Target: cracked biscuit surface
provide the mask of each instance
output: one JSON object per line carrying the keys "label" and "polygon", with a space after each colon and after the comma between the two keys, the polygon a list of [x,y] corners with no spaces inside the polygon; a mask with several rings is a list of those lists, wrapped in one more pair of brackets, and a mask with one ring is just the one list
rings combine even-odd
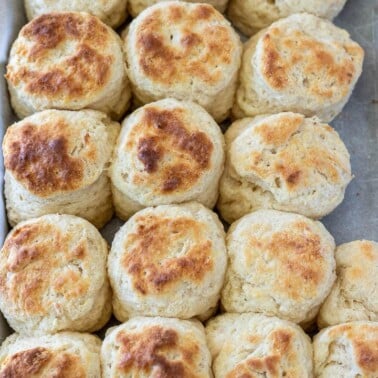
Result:
{"label": "cracked biscuit surface", "polygon": [[321,122],[316,117],[308,118],[298,113],[280,113],[275,115],[247,118],[234,122],[225,134],[227,158],[225,170],[220,182],[220,196],[217,205],[223,218],[230,223],[257,209],[267,208],[298,213],[311,218],[320,218],[328,214],[338,206],[344,197],[345,189],[352,178],[349,153],[337,132],[328,125]]}
{"label": "cracked biscuit surface", "polygon": [[207,323],[206,330],[207,341],[213,360],[213,371],[216,378],[249,378],[268,377],[272,378],[291,377],[312,378],[312,347],[310,338],[306,335],[300,327],[292,323],[273,317],[269,317],[259,314],[247,313],[243,314],[224,314],[212,319]]}
{"label": "cracked biscuit surface", "polygon": [[186,319],[197,316],[208,317],[217,305],[225,274],[227,259],[223,227],[215,214],[201,205],[195,202],[181,205],[166,205],[145,209],[135,214],[117,233],[113,242],[108,261],[108,272],[114,293],[113,302],[114,314],[121,322],[133,316],[141,315],[174,317]]}
{"label": "cracked biscuit surface", "polygon": [[245,45],[239,79],[240,83],[236,95],[236,99],[233,111],[236,118],[289,111],[300,113],[309,117],[316,116],[324,122],[330,122],[339,114],[348,100],[357,81],[361,74],[364,55],[364,51],[357,43],[352,40],[346,31],[335,26],[330,22],[309,14],[296,14],[276,22],[267,28],[262,30],[250,39]]}
{"label": "cracked biscuit surface", "polygon": [[84,219],[69,215],[46,215],[41,217],[19,223],[7,237],[1,251],[0,262],[0,308],[12,328],[22,334],[50,334],[62,331],[73,331],[94,332],[106,324],[111,314],[111,293],[106,271],[106,264],[108,245],[96,228]]}
{"label": "cracked biscuit surface", "polygon": [[222,304],[226,312],[235,312],[239,313],[252,312],[279,317],[305,326],[315,318],[320,306],[330,291],[335,279],[334,240],[322,224],[300,215],[272,210],[260,210],[245,216],[231,226],[226,237],[227,250],[229,258],[225,282],[221,297]]}
{"label": "cracked biscuit surface", "polygon": [[318,317],[318,325],[322,328],[328,326],[346,322],[367,320],[370,321],[378,321],[378,299],[376,294],[378,290],[378,243],[372,241],[362,240],[343,244],[337,247],[335,254],[337,279],[329,295],[321,307]]}
{"label": "cracked biscuit surface", "polygon": [[376,378],[378,370],[378,323],[366,321],[345,323],[326,328],[314,337],[313,343],[314,353],[314,368],[315,376],[319,378],[331,378],[338,377],[353,378],[357,377],[370,378]]}

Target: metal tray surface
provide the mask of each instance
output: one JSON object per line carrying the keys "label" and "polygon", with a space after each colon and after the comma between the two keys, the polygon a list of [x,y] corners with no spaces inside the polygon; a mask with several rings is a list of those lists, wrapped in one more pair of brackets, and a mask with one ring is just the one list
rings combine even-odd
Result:
{"label": "metal tray surface", "polygon": [[[359,239],[378,240],[378,63],[378,0],[349,0],[339,17],[335,20],[335,24],[348,30],[354,40],[358,42],[365,50],[364,70],[349,102],[339,116],[331,124],[339,133],[346,145],[351,155],[352,168],[355,177],[347,189],[344,201],[334,212],[322,220],[335,239],[337,244]],[[0,83],[0,132],[1,140],[7,127],[17,120],[10,107],[6,84],[3,77],[11,44],[16,37],[20,29],[26,22],[22,0],[0,0],[0,68],[1,72]],[[101,232],[110,243],[114,234],[124,222],[114,218]],[[8,230],[4,205],[4,200],[0,198],[0,243],[2,244]],[[0,342],[9,334],[10,330],[5,321],[0,317]],[[3,167],[2,154],[0,154],[0,188],[3,192]]]}

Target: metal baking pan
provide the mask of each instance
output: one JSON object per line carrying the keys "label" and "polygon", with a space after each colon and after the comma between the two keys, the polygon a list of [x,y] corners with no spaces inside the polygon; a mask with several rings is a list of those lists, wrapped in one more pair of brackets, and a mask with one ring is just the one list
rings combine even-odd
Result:
{"label": "metal baking pan", "polygon": [[[378,67],[377,63],[378,55],[378,4],[376,0],[349,0],[341,15],[334,21],[337,25],[348,30],[354,40],[362,45],[366,53],[363,73],[349,102],[337,119],[332,122],[332,126],[339,132],[351,155],[352,167],[355,178],[347,189],[345,199],[341,205],[330,215],[322,220],[335,239],[337,244],[358,239],[365,239],[378,240]],[[26,22],[22,0],[0,0],[0,63],[1,67],[0,88],[0,126],[1,140],[7,127],[16,120],[10,106],[4,74],[10,47],[20,29]],[[3,198],[0,198],[0,240],[2,244],[8,230]],[[101,231],[110,243],[113,236],[123,222],[115,219]],[[5,321],[0,318],[0,343],[10,332]],[[3,191],[3,163],[1,154],[0,160],[1,192]]]}

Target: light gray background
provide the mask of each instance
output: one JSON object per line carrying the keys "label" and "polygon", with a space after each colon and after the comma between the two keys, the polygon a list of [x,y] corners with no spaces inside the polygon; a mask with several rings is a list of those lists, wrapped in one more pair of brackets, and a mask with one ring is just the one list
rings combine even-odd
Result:
{"label": "light gray background", "polygon": [[[378,240],[378,69],[377,65],[378,47],[378,0],[349,0],[343,11],[335,21],[338,26],[345,28],[349,31],[353,39],[362,45],[366,53],[363,74],[358,83],[350,101],[341,114],[332,124],[339,133],[347,146],[351,155],[352,167],[355,178],[347,189],[345,200],[334,212],[322,220],[335,238],[337,244],[362,238],[367,239]],[[10,108],[6,87],[3,77],[8,54],[11,43],[15,39],[20,28],[25,22],[22,0],[0,0],[0,68],[1,72],[0,83],[0,128],[1,140],[5,129],[16,119]],[[4,202],[0,200],[0,239],[1,245],[7,232],[7,225],[5,219]],[[123,223],[115,218],[103,231],[104,235],[110,242],[114,233]],[[0,341],[10,332],[4,321],[0,317]],[[1,155],[0,160],[0,175],[3,176],[3,164]],[[1,180],[1,192],[4,185]]]}

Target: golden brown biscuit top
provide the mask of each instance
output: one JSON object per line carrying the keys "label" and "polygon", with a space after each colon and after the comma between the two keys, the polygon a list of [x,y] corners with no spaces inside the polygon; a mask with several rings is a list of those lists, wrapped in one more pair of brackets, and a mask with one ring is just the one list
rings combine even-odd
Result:
{"label": "golden brown biscuit top", "polygon": [[[0,293],[3,302],[8,303],[10,309],[31,315],[38,315],[43,316],[49,314],[52,309],[59,312],[63,310],[61,302],[65,303],[74,301],[85,296],[90,286],[89,262],[91,258],[89,241],[83,235],[78,241],[78,236],[73,234],[73,230],[64,232],[51,223],[46,222],[42,223],[28,223],[15,228],[7,238],[1,251],[0,262]],[[81,232],[75,224],[75,232]]]}
{"label": "golden brown biscuit top", "polygon": [[376,323],[363,323],[356,322],[352,323],[347,323],[329,328],[326,332],[328,343],[337,345],[338,342],[344,343],[345,341],[351,345],[353,349],[353,354],[358,367],[362,370],[362,372],[370,376],[378,371],[378,327]]}
{"label": "golden brown biscuit top", "polygon": [[210,171],[212,155],[214,148],[213,143],[205,133],[199,130],[197,125],[193,124],[188,113],[184,108],[162,109],[151,105],[146,107],[138,121],[132,128],[125,142],[124,149],[143,167],[132,175],[133,185],[153,187],[153,193],[160,195],[168,195],[172,193],[185,192],[195,185],[205,173]]}
{"label": "golden brown biscuit top", "polygon": [[360,250],[362,254],[364,257],[365,258],[370,261],[376,261],[378,258],[378,246],[376,242],[372,242],[365,240],[364,240],[359,243]]}
{"label": "golden brown biscuit top", "polygon": [[324,248],[319,234],[315,233],[309,223],[303,220],[296,220],[277,230],[273,230],[271,225],[262,220],[251,224],[237,236],[246,242],[239,253],[248,271],[253,267],[254,280],[270,287],[272,292],[295,301],[312,298],[318,293],[319,288],[324,282],[329,267],[329,263],[324,255]]}
{"label": "golden brown biscuit top", "polygon": [[266,188],[280,194],[286,192],[290,195],[296,192],[307,192],[309,188],[315,189],[325,181],[327,185],[343,185],[350,180],[351,176],[349,159],[349,155],[345,147],[335,131],[329,126],[314,120],[305,120],[303,115],[291,113],[284,113],[266,119],[252,126],[237,137],[231,145],[230,158],[233,166],[238,174],[253,181],[259,180],[260,185],[266,185]]}
{"label": "golden brown biscuit top", "polygon": [[124,243],[124,253],[121,262],[125,270],[130,277],[136,291],[141,295],[151,294],[156,295],[167,292],[178,282],[190,280],[195,283],[200,283],[207,274],[212,271],[214,265],[212,247],[212,243],[207,236],[207,226],[199,221],[185,217],[172,218],[146,214],[148,215],[136,215],[132,231],[128,234]]}
{"label": "golden brown biscuit top", "polygon": [[110,76],[113,59],[109,46],[114,45],[114,38],[105,25],[95,17],[84,13],[73,13],[66,12],[42,15],[34,19],[23,28],[12,49],[6,77],[13,86],[20,87],[28,94],[46,97],[50,99],[71,100],[79,99],[91,93],[95,93],[103,88]]}
{"label": "golden brown biscuit top", "polygon": [[198,364],[201,358],[200,353],[200,349],[195,339],[190,333],[184,334],[180,334],[176,330],[156,325],[156,326],[145,327],[142,331],[120,331],[116,336],[115,341],[118,347],[117,366],[117,370],[125,374],[130,374],[133,372],[143,373],[149,376],[169,378],[197,378]]}
{"label": "golden brown biscuit top", "polygon": [[340,282],[340,286],[345,286],[349,288],[349,296],[355,297],[352,293],[358,292],[369,302],[372,307],[375,301],[372,297],[370,300],[370,292],[367,287],[369,286],[373,287],[376,281],[376,273],[378,269],[378,243],[365,240],[359,240],[343,244],[337,247],[335,255],[337,264],[337,274]]}
{"label": "golden brown biscuit top", "polygon": [[358,76],[364,53],[361,47],[356,43],[350,40],[343,42],[339,42],[335,39],[318,39],[302,28],[281,21],[281,25],[274,26],[268,29],[263,34],[259,43],[260,47],[259,56],[259,70],[266,84],[275,91],[285,93],[305,93],[321,102],[331,100],[336,101],[346,97]]}
{"label": "golden brown biscuit top", "polygon": [[298,352],[295,343],[295,335],[288,330],[280,329],[276,329],[266,337],[258,335],[251,335],[249,342],[254,345],[253,349],[257,348],[259,344],[263,342],[267,344],[266,351],[262,356],[248,356],[236,365],[224,378],[258,378],[265,374],[273,378],[278,378],[284,376],[297,376],[297,370],[301,365],[302,361],[298,361]]}
{"label": "golden brown biscuit top", "polygon": [[54,351],[41,347],[27,350],[16,353],[5,360],[0,367],[0,378],[38,378],[49,378],[53,377],[60,378],[85,378],[86,376],[85,370],[78,356],[68,353],[54,350]]}
{"label": "golden brown biscuit top", "polygon": [[30,192],[40,197],[45,197],[62,192],[73,191],[80,188],[83,182],[87,180],[93,171],[88,169],[90,164],[95,163],[98,158],[96,141],[89,131],[83,133],[79,125],[71,125],[62,117],[50,115],[54,117],[42,124],[34,124],[26,121],[9,128],[3,141],[4,160],[5,168]]}
{"label": "golden brown biscuit top", "polygon": [[136,37],[135,48],[141,72],[152,81],[167,86],[182,84],[191,85],[194,81],[209,85],[214,85],[226,79],[224,69],[234,64],[233,59],[239,48],[237,37],[223,16],[208,4],[182,4],[176,3],[161,7],[156,7],[148,13],[139,16],[137,27],[133,33]]}

